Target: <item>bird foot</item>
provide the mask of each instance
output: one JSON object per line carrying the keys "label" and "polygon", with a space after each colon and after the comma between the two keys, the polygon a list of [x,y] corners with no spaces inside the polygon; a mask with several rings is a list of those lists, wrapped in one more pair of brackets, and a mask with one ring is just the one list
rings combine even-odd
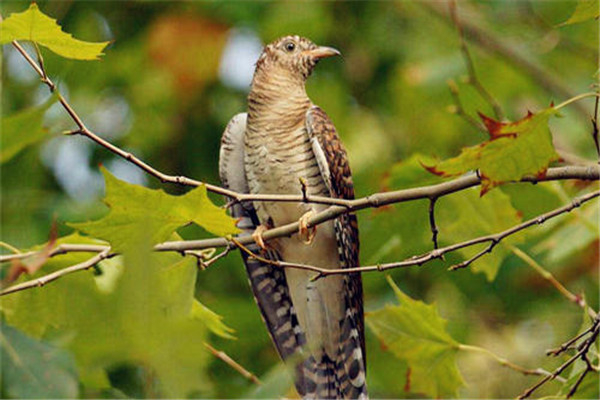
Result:
{"label": "bird foot", "polygon": [[311,217],[315,215],[315,211],[311,210],[302,215],[298,222],[299,224],[299,235],[302,240],[305,244],[311,244],[316,234],[316,226],[308,228],[308,222]]}
{"label": "bird foot", "polygon": [[268,230],[264,225],[259,225],[251,235],[256,244],[263,250],[267,250],[267,248],[264,241],[262,237],[263,233]]}

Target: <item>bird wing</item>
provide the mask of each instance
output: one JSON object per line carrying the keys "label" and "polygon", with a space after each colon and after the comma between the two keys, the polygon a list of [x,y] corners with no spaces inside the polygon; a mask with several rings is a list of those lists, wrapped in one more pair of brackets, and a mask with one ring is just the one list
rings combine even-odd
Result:
{"label": "bird wing", "polygon": [[[245,252],[241,252],[255,300],[274,343],[281,357],[285,360],[297,353],[301,353],[305,340],[297,319],[290,297],[285,275],[283,270],[270,264],[261,262],[254,258],[249,257]],[[239,193],[249,193],[244,164],[244,136],[246,128],[247,113],[241,113],[236,115],[231,119],[222,135],[219,162],[219,174],[223,186]],[[251,235],[260,223],[251,201],[244,204],[236,203],[231,208],[231,213],[238,221],[237,226],[242,232],[240,236]],[[276,251],[270,250],[261,254],[264,258],[278,261],[280,257]],[[251,244],[246,247],[254,253],[260,254],[261,250],[257,244]]]}
{"label": "bird wing", "polygon": [[[357,273],[344,275],[345,294],[344,299],[346,312],[345,319],[341,322],[340,357],[335,361],[341,394],[345,397],[355,398],[366,394],[365,376],[366,372],[366,356],[364,334],[363,296],[361,275]],[[332,122],[324,111],[317,106],[313,106],[307,111],[306,120],[306,127],[319,168],[328,188],[331,197],[345,199],[354,199],[354,190],[351,172],[346,152]],[[359,266],[359,240],[357,219],[354,214],[347,213],[340,216],[334,220],[334,226],[341,268],[351,268]],[[349,378],[350,387],[345,385],[344,377]]]}

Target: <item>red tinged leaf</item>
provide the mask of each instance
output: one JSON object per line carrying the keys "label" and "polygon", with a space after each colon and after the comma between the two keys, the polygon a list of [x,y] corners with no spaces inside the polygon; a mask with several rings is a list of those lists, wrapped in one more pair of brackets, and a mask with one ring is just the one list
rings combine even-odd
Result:
{"label": "red tinged leaf", "polygon": [[505,124],[499,121],[493,119],[487,116],[480,112],[478,112],[478,114],[485,126],[491,138],[493,139],[493,138],[501,136],[499,133]]}
{"label": "red tinged leaf", "polygon": [[452,176],[451,174],[447,174],[447,173],[441,170],[437,169],[438,168],[434,165],[430,166],[423,163],[424,162],[419,161],[420,165],[429,172],[435,175],[443,177],[447,177]]}
{"label": "red tinged leaf", "polygon": [[411,373],[412,371],[410,367],[408,367],[406,373],[406,380],[404,388],[404,391],[408,393],[410,392],[411,384]]}
{"label": "red tinged leaf", "polygon": [[478,170],[482,179],[481,190],[481,196],[493,188],[505,182],[521,180],[525,175],[543,176],[551,162],[557,160],[558,156],[552,143],[552,136],[548,126],[548,121],[551,116],[557,113],[557,109],[549,108],[536,113],[529,112],[526,116],[516,122],[503,122],[497,121],[480,113],[479,114],[489,134],[490,139],[475,146],[464,148],[459,156],[441,162],[432,166],[422,165],[426,170],[438,176],[447,177],[460,175],[468,171]]}
{"label": "red tinged leaf", "polygon": [[24,273],[31,275],[38,271],[46,262],[49,259],[57,239],[57,231],[56,224],[54,221],[50,230],[48,241],[41,251],[23,260],[16,259],[12,261],[11,266],[6,276],[2,281],[2,286],[5,286],[15,281]]}

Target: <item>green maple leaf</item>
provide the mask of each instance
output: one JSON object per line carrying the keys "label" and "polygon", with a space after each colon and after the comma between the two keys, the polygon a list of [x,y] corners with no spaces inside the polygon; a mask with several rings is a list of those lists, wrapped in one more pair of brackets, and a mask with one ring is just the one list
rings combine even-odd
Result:
{"label": "green maple leaf", "polygon": [[393,289],[400,304],[396,305],[389,305],[380,310],[367,313],[366,323],[383,344],[394,354],[399,358],[406,361],[411,370],[410,381],[410,391],[414,393],[422,393],[434,398],[447,397],[456,397],[460,386],[464,385],[463,379],[456,365],[456,355],[459,350],[459,344],[446,331],[446,321],[440,317],[434,305],[428,305],[422,302],[412,299],[403,293],[388,276],[388,280]]}
{"label": "green maple leaf", "polygon": [[103,54],[102,52],[109,42],[101,42],[97,43],[82,41],[74,38],[69,34],[62,31],[55,19],[49,17],[41,12],[36,3],[32,3],[28,9],[24,12],[11,14],[7,19],[0,23],[0,44],[8,43],[14,40],[24,40],[34,42],[49,49],[60,56],[67,58],[81,60],[93,60],[98,59]]}
{"label": "green maple leaf", "polygon": [[598,19],[599,15],[600,15],[599,2],[598,0],[579,0],[573,13],[566,21],[558,25],[559,26],[569,25],[573,24],[587,21],[591,19]]}
{"label": "green maple leaf", "polygon": [[220,236],[237,233],[235,225],[235,220],[227,215],[225,210],[214,205],[208,197],[204,186],[200,186],[181,196],[172,196],[159,189],[155,190],[121,181],[102,168],[106,184],[106,195],[104,201],[110,208],[110,212],[104,217],[98,220],[84,223],[71,223],[70,226],[91,236],[106,240],[111,243],[113,250],[117,252],[121,251],[131,244],[136,237],[134,233],[142,227],[148,233],[148,243],[155,244],[166,240],[177,228],[193,222],[214,234]]}
{"label": "green maple leaf", "polygon": [[[479,196],[477,188],[471,188],[439,198],[435,210],[440,243],[452,244],[478,237],[497,233],[505,230],[521,222],[520,213],[513,207],[510,197],[501,191],[493,191],[483,197]],[[385,231],[393,230],[399,238],[397,255],[394,257],[409,257],[417,252],[429,251],[431,244],[431,234],[427,218],[427,205],[425,201],[403,203],[396,206],[397,212],[384,214],[381,224],[386,223],[385,228],[378,224],[376,228]],[[394,165],[386,175],[385,186],[391,189],[408,188],[440,183],[442,179],[425,171],[421,166],[433,160],[420,154],[415,154],[408,159]],[[511,254],[510,244],[522,242],[522,235],[515,235],[505,239],[495,247],[493,251],[475,262],[470,267],[471,271],[484,273],[490,282],[494,279],[501,264],[506,257]],[[458,251],[466,259],[489,244],[485,243],[475,247],[462,249]],[[374,258],[373,263],[382,261]]]}
{"label": "green maple leaf", "polygon": [[44,115],[50,106],[55,103],[58,97],[54,95],[41,105],[24,110],[7,117],[1,119],[0,140],[2,144],[0,151],[0,164],[8,161],[26,147],[39,141],[45,137],[47,132],[42,125]]}
{"label": "green maple leaf", "polygon": [[530,113],[519,121],[506,123],[497,121],[480,114],[491,139],[475,146],[464,148],[459,156],[441,162],[434,166],[425,166],[429,171],[437,175],[447,177],[460,175],[471,170],[478,170],[482,180],[481,189],[481,196],[500,183],[519,180],[528,175],[543,176],[551,162],[559,158],[553,146],[551,133],[548,126],[548,119],[558,111],[551,107],[534,114]]}
{"label": "green maple leaf", "polygon": [[[211,357],[202,344],[208,339],[209,331],[222,336],[231,332],[218,315],[199,303],[194,297],[197,269],[193,258],[171,253],[147,252],[147,231],[141,229],[132,233],[137,237],[124,251],[124,255],[100,262],[101,276],[89,271],[84,271],[64,277],[44,287],[18,292],[2,298],[0,309],[7,323],[35,338],[50,335],[68,339],[60,341],[62,347],[70,352],[76,360],[81,384],[87,389],[97,390],[111,387],[105,371],[120,365],[139,365],[151,371],[156,378],[160,395],[169,398],[183,398],[199,391],[203,393],[210,387],[205,372]],[[90,253],[68,253],[51,258],[31,279],[85,260],[90,257]],[[67,243],[96,244],[100,242],[74,234],[57,240],[57,244]],[[35,397],[61,397],[49,389]],[[174,234],[170,239],[179,240]]]}
{"label": "green maple leaf", "polygon": [[[520,223],[521,219],[520,215],[512,205],[509,196],[501,191],[494,191],[482,198],[478,194],[476,188],[471,188],[440,199],[436,208],[438,228],[440,229],[439,238],[441,242],[448,242],[451,237],[452,244],[477,237],[484,236],[501,232]],[[493,251],[471,264],[470,269],[475,272],[484,273],[489,281],[494,280],[501,264],[506,257],[511,254],[510,245],[523,241],[521,235],[507,238],[494,247]],[[467,259],[490,244],[485,243],[475,247],[461,249],[457,251]]]}

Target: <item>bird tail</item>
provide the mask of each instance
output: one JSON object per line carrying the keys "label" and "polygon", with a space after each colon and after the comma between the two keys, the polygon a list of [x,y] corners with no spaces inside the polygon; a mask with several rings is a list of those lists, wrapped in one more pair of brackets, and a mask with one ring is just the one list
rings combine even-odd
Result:
{"label": "bird tail", "polygon": [[[364,356],[364,349],[359,334],[358,317],[353,308],[347,307],[347,312],[344,320],[340,322],[341,328],[338,351],[332,359],[323,349],[317,359],[313,354],[297,365],[295,386],[303,399],[368,399],[366,383],[366,360]],[[351,294],[347,292],[347,301]]]}
{"label": "bird tail", "polygon": [[[297,391],[303,399],[367,399],[367,392],[365,378],[365,358],[359,334],[358,321],[359,316],[353,312],[354,308],[348,307],[346,317],[340,322],[341,328],[337,354],[331,359],[323,349],[317,359],[308,350],[304,333],[300,327],[289,294],[285,275],[283,270],[255,259],[242,252],[253,294],[272,339],[282,359],[290,366],[294,366],[294,383]],[[234,214],[239,218],[238,227],[244,231],[243,235],[248,235],[253,229],[256,223],[251,212],[240,210],[241,206],[237,203],[234,207]],[[275,260],[279,259],[277,252],[271,250],[263,257]],[[249,250],[260,254],[261,249],[253,243],[247,246]],[[348,290],[346,301],[350,301],[351,294]]]}
{"label": "bird tail", "polygon": [[297,366],[295,386],[303,399],[368,399],[367,390],[364,379],[364,371],[353,354],[349,360],[339,354],[336,360],[332,360],[328,355],[323,354],[318,362],[312,355],[302,363]]}

